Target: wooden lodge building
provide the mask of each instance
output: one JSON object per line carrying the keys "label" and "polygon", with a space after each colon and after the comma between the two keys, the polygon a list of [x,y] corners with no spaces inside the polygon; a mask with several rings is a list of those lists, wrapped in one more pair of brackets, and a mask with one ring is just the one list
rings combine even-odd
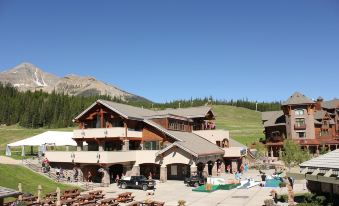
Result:
{"label": "wooden lodge building", "polygon": [[308,149],[311,154],[319,154],[319,150],[323,148],[327,150],[333,150],[339,147],[339,99],[334,99],[330,101],[324,101],[320,96],[315,102],[298,92],[296,92],[286,100],[281,106],[282,110],[278,111],[262,112],[262,120],[264,127],[265,138],[264,142],[268,149],[270,156],[278,157],[283,145],[283,141],[288,138],[293,140],[297,143],[304,149]]}
{"label": "wooden lodge building", "polygon": [[[100,180],[104,183],[113,182],[117,175],[142,175],[163,181],[168,179],[181,180],[190,175],[192,171],[204,172],[210,175],[216,175],[217,171],[225,172],[225,163],[231,166],[233,171],[238,170],[243,158],[246,154],[247,149],[230,139],[228,131],[215,129],[215,116],[211,108],[207,106],[155,111],[103,100],[98,100],[77,116],[74,120],[80,127],[75,130],[73,139],[77,142],[77,151],[46,151],[46,155],[53,168],[62,168],[70,171],[76,167],[82,180],[86,181],[89,173],[95,176],[99,175],[98,170],[104,170],[105,176],[110,178]],[[83,146],[85,141],[87,145]]]}

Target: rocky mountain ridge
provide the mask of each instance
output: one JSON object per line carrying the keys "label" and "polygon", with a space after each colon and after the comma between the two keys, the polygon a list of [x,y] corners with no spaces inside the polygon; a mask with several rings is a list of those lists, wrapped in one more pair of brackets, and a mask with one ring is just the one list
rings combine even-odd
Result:
{"label": "rocky mountain ridge", "polygon": [[59,77],[53,74],[46,72],[34,65],[30,63],[22,63],[6,71],[0,72],[0,81],[4,84],[8,83],[14,86],[20,91],[29,91],[41,90],[50,93],[54,90],[57,92],[63,92],[72,95],[92,96],[97,95],[105,95],[122,99],[123,100],[133,99],[140,100],[146,100],[146,99],[137,95],[132,94],[112,85],[98,80],[93,77],[81,76],[76,75],[72,74],[64,77]]}

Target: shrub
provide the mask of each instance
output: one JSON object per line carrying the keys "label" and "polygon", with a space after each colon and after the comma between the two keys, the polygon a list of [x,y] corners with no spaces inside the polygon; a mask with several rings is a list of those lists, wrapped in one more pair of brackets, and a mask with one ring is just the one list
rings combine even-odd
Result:
{"label": "shrub", "polygon": [[285,187],[286,187],[286,182],[280,182],[279,185],[280,188]]}
{"label": "shrub", "polygon": [[288,202],[288,195],[280,195],[281,196],[277,199],[281,202]]}
{"label": "shrub", "polygon": [[264,200],[264,202],[265,206],[274,206],[274,202],[273,199],[268,199]]}

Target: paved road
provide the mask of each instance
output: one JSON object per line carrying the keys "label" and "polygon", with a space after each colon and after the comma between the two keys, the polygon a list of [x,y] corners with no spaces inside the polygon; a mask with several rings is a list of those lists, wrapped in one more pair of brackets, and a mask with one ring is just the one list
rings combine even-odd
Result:
{"label": "paved road", "polygon": [[20,160],[16,160],[6,156],[0,156],[0,164],[13,164],[15,165],[22,164],[22,161]]}

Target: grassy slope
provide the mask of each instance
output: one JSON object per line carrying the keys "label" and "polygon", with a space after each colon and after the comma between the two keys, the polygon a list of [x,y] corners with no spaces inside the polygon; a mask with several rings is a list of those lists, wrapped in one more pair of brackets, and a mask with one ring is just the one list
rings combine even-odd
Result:
{"label": "grassy slope", "polygon": [[56,187],[60,187],[61,190],[64,190],[72,188],[72,186],[58,183],[55,182],[26,168],[22,166],[14,165],[10,165],[0,164],[0,172],[1,176],[0,181],[0,186],[2,186],[18,190],[18,183],[21,183],[22,185],[23,192],[37,194],[37,189],[39,184],[42,185],[42,193],[44,194],[56,191]]}
{"label": "grassy slope", "polygon": [[262,137],[264,137],[263,131],[263,127],[261,123],[261,117],[260,112],[255,111],[244,108],[237,107],[225,105],[214,105],[213,108],[214,113],[216,116],[216,122],[217,128],[221,129],[225,129],[230,131],[230,136],[236,140],[244,144],[249,144],[253,142],[257,141]]}
{"label": "grassy slope", "polygon": [[16,125],[11,125],[13,126],[0,126],[0,152],[1,150],[2,154],[5,149],[6,144],[9,143],[36,135],[49,130],[58,131],[71,131],[75,128],[71,128],[51,129],[42,128],[36,129],[29,129],[20,127]]}

